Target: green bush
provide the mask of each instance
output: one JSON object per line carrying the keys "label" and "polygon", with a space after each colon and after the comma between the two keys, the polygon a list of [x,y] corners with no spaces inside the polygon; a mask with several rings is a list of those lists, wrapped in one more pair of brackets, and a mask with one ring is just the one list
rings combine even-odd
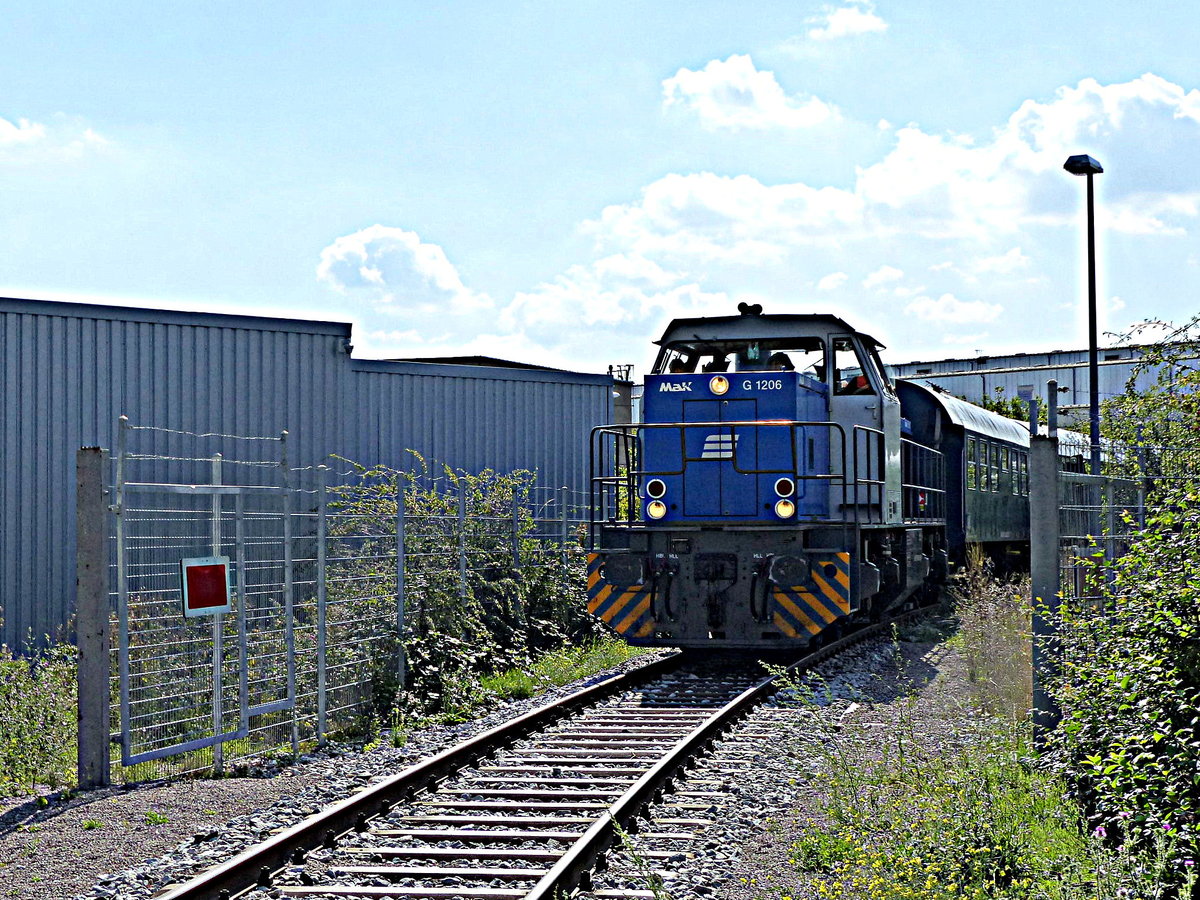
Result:
{"label": "green bush", "polygon": [[1158,509],[1136,533],[1128,552],[1107,574],[1097,568],[1095,579],[1111,578],[1102,603],[1064,599],[1056,622],[1062,647],[1062,671],[1053,688],[1064,717],[1056,735],[1059,764],[1075,778],[1092,826],[1102,828],[1112,841],[1167,854],[1166,879],[1175,884],[1191,876],[1199,847],[1196,815],[1200,814],[1200,528],[1200,490],[1178,486],[1163,491]]}
{"label": "green bush", "polygon": [[37,785],[55,787],[74,782],[76,761],[76,650],[68,644],[57,644],[31,658],[15,658],[6,647],[0,647],[0,793],[16,793],[30,791]]}
{"label": "green bush", "polygon": [[[584,644],[600,636],[599,625],[586,613],[584,549],[576,540],[564,550],[534,538],[537,524],[531,511],[536,476],[526,470],[503,474],[488,470],[474,474],[443,467],[435,479],[431,467],[419,457],[416,471],[354,465],[357,478],[334,489],[336,513],[332,535],[344,543],[348,551],[331,554],[342,559],[330,580],[329,601],[350,610],[328,644],[360,656],[375,675],[378,712],[402,723],[434,717],[448,722],[466,717],[492,694],[481,685],[481,679],[511,670],[526,670],[536,658],[568,644]],[[394,558],[398,491],[403,491],[405,515],[405,582],[406,608],[404,646],[407,668],[406,689],[397,696],[395,640],[378,640],[378,625],[394,616],[395,573],[382,568],[379,560]],[[461,540],[469,561],[465,594],[459,573],[459,494],[466,491],[468,512]],[[519,508],[516,537],[520,566],[514,571],[512,509]],[[367,581],[373,586],[366,596],[360,587]],[[376,628],[376,634],[368,640],[366,630]],[[521,691],[511,675],[513,692]]]}

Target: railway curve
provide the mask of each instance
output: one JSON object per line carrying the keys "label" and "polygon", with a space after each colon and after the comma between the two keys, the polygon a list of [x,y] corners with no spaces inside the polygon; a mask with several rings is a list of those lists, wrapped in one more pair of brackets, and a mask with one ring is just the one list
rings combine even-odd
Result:
{"label": "railway curve", "polygon": [[[545,900],[591,885],[591,874],[604,866],[607,853],[650,804],[672,790],[675,780],[745,714],[779,688],[778,676],[762,677],[759,664],[735,659],[698,660],[679,653],[594,685],[489,730],[348,797],[224,863],[158,895],[160,900],[210,900],[266,897],[338,897],[477,898],[481,900]],[[791,663],[787,671],[799,672],[889,628],[895,620],[858,630]],[[683,817],[661,823],[684,831],[705,826],[704,819]]]}

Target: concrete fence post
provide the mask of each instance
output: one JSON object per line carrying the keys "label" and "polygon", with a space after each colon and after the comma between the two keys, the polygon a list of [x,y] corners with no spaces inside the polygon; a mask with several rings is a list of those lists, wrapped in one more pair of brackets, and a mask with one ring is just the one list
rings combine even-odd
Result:
{"label": "concrete fence post", "polygon": [[1046,685],[1059,672],[1059,652],[1055,625],[1060,603],[1060,498],[1057,437],[1030,437],[1030,541],[1031,589],[1033,605],[1033,640],[1032,655],[1034,744],[1039,751],[1045,747],[1049,733],[1056,727],[1060,719],[1060,712]]}
{"label": "concrete fence post", "polygon": [[77,500],[76,534],[77,560],[76,612],[78,654],[77,695],[78,742],[77,751],[77,772],[79,788],[88,789],[108,786],[110,782],[109,740],[110,724],[110,651],[108,573],[108,506],[105,487],[107,454],[97,446],[77,450],[76,496]]}

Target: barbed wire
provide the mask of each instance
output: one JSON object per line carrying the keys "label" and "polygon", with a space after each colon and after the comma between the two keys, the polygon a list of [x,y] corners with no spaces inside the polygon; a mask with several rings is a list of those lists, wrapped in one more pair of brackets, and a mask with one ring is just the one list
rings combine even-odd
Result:
{"label": "barbed wire", "polygon": [[282,442],[282,436],[253,436],[229,434],[217,432],[209,432],[199,433],[181,429],[175,429],[150,425],[134,425],[126,422],[125,428],[132,431],[151,431],[200,438],[219,438],[244,441],[265,441]]}

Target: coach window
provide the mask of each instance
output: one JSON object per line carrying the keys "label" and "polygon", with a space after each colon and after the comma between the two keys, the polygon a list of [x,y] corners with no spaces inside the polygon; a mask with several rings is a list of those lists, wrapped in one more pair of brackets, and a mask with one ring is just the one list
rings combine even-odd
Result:
{"label": "coach window", "polygon": [[990,475],[989,479],[991,492],[998,492],[1000,488],[999,482],[1001,455],[1001,448],[995,444],[990,444]]}
{"label": "coach window", "polygon": [[968,490],[977,490],[978,486],[976,453],[976,439],[973,437],[968,437],[966,447],[966,481]]}
{"label": "coach window", "polygon": [[1028,496],[1029,492],[1028,469],[1028,453],[1022,451],[1019,462],[1020,470],[1020,491],[1023,496]]}

